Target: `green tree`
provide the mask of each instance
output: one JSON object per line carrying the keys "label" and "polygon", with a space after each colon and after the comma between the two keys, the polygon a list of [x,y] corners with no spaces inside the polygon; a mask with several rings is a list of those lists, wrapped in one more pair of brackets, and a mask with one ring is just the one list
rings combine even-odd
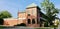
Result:
{"label": "green tree", "polygon": [[0,18],[9,18],[13,16],[7,11],[1,11],[0,14]]}
{"label": "green tree", "polygon": [[44,0],[41,4],[41,6],[43,9],[43,11],[44,9],[47,17],[48,15],[48,23],[49,21],[51,25],[52,23],[52,19],[53,21],[59,12],[57,8],[55,8],[54,4],[48,0]]}
{"label": "green tree", "polygon": [[9,18],[13,16],[7,11],[1,11],[0,14],[0,25],[3,25],[4,22],[3,18]]}

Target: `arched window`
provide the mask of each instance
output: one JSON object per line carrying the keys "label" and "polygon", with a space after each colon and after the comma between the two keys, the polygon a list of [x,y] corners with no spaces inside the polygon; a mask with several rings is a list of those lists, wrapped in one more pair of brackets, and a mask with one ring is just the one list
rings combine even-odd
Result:
{"label": "arched window", "polygon": [[29,25],[30,23],[31,25],[31,20],[30,19],[27,20]]}
{"label": "arched window", "polygon": [[32,24],[35,24],[35,19],[32,19]]}

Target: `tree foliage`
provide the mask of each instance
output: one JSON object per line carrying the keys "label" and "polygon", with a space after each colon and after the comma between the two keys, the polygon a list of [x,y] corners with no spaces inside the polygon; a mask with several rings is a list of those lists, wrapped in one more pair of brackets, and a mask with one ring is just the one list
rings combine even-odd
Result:
{"label": "tree foliage", "polygon": [[58,9],[56,9],[53,3],[48,0],[45,0],[41,3],[42,9],[43,7],[46,12],[47,13],[45,14],[49,16],[50,14],[53,15],[56,13],[58,13]]}
{"label": "tree foliage", "polygon": [[48,22],[50,22],[51,24],[52,20],[54,20],[57,15],[59,12],[57,8],[55,8],[54,4],[48,0],[44,0],[41,4],[41,6],[43,9],[44,11],[45,9],[46,15],[47,17],[48,15]]}
{"label": "tree foliage", "polygon": [[1,11],[0,14],[0,18],[9,18],[13,16],[7,11]]}

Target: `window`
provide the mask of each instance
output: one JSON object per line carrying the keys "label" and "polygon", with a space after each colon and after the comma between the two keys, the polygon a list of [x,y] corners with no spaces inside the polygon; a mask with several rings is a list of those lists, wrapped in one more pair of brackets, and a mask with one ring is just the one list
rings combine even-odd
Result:
{"label": "window", "polygon": [[32,19],[32,24],[35,24],[35,19]]}
{"label": "window", "polygon": [[30,19],[27,20],[29,25],[30,23],[31,25],[31,20]]}
{"label": "window", "polygon": [[30,14],[27,15],[30,16]]}

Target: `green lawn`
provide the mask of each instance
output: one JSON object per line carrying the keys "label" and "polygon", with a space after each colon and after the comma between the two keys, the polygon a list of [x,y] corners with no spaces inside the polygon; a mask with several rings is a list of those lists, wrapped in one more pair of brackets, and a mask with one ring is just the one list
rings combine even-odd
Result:
{"label": "green lawn", "polygon": [[0,26],[0,28],[8,28],[13,26]]}
{"label": "green lawn", "polygon": [[[33,28],[36,29],[54,29],[54,27],[36,27],[38,28]],[[0,29],[6,28],[10,28],[5,26],[0,26]]]}
{"label": "green lawn", "polygon": [[43,28],[34,28],[37,29],[53,29],[55,28],[45,27]]}

